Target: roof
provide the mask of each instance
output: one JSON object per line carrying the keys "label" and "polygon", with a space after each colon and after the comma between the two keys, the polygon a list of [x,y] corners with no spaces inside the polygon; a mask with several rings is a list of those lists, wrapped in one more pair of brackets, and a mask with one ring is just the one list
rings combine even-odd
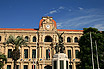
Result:
{"label": "roof", "polygon": [[37,29],[30,29],[18,28],[0,28],[0,30],[20,30],[31,31],[37,31]]}
{"label": "roof", "polygon": [[83,30],[74,30],[62,29],[56,29],[59,31],[70,31],[79,32],[83,32]]}
{"label": "roof", "polygon": [[[38,31],[38,29],[30,29],[18,28],[0,28],[0,30],[19,30],[32,31]],[[70,31],[79,32],[83,32],[83,30],[75,30],[63,29],[57,29],[57,31]]]}

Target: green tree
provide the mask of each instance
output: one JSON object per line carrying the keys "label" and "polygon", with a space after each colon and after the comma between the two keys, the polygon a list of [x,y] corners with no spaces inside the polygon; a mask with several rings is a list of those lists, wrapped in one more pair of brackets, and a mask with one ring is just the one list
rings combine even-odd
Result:
{"label": "green tree", "polygon": [[16,69],[16,63],[17,61],[20,57],[20,52],[19,47],[21,47],[23,45],[27,45],[25,39],[24,41],[23,37],[19,37],[21,36],[15,38],[11,35],[10,35],[6,42],[6,44],[11,44],[16,47],[15,48],[12,52],[11,55],[11,56],[14,61],[14,69]]}
{"label": "green tree", "polygon": [[103,69],[104,67],[104,63],[103,65],[104,61],[103,62],[104,58],[104,38],[101,32],[97,31],[99,30],[95,28],[90,28],[92,27],[88,28],[84,28],[83,35],[83,37],[82,35],[79,41],[80,51],[78,55],[80,60],[81,60],[81,64],[80,62],[78,69],[92,69],[93,68],[92,65],[92,58],[91,47],[90,34],[91,32],[92,37],[92,41],[93,51],[94,63],[94,67],[95,65],[94,69],[97,69],[97,61],[96,50],[95,39],[97,43],[98,56],[99,60],[100,69]]}
{"label": "green tree", "polygon": [[6,63],[7,60],[6,55],[0,53],[0,69],[4,66],[4,61]]}

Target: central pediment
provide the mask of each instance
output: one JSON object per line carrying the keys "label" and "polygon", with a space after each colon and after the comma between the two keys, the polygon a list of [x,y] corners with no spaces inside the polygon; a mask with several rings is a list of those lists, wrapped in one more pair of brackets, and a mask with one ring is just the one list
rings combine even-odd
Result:
{"label": "central pediment", "polygon": [[39,26],[39,30],[48,30],[46,31],[52,30],[50,31],[55,30],[56,30],[56,23],[53,19],[52,17],[46,16],[47,17],[42,17],[42,19],[40,21]]}

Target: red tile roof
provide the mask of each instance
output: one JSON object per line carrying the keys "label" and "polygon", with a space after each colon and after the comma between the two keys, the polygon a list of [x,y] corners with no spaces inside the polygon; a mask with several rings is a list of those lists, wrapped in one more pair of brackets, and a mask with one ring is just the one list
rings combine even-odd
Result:
{"label": "red tile roof", "polygon": [[21,30],[32,31],[37,31],[37,29],[29,29],[17,28],[0,28],[0,30]]}
{"label": "red tile roof", "polygon": [[56,29],[59,31],[72,31],[79,32],[83,32],[83,30],[74,30],[62,29]]}
{"label": "red tile roof", "polygon": [[[19,30],[32,31],[39,31],[36,29],[30,29],[18,28],[0,28],[0,30]],[[56,29],[59,31],[72,31],[79,32],[83,32],[83,30],[74,30],[62,29]]]}

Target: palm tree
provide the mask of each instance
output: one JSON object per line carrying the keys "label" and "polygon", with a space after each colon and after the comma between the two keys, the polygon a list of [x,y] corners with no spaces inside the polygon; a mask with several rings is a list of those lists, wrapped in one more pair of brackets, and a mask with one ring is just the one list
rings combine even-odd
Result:
{"label": "palm tree", "polygon": [[10,35],[6,42],[6,44],[11,44],[15,46],[15,49],[12,51],[11,56],[13,61],[14,59],[14,69],[16,69],[16,63],[17,61],[20,57],[20,52],[19,47],[21,47],[23,45],[27,45],[25,40],[23,39],[24,38],[19,36],[15,38],[11,35]]}
{"label": "palm tree", "polygon": [[4,66],[4,62],[5,60],[5,64],[7,60],[6,55],[0,53],[0,69]]}

